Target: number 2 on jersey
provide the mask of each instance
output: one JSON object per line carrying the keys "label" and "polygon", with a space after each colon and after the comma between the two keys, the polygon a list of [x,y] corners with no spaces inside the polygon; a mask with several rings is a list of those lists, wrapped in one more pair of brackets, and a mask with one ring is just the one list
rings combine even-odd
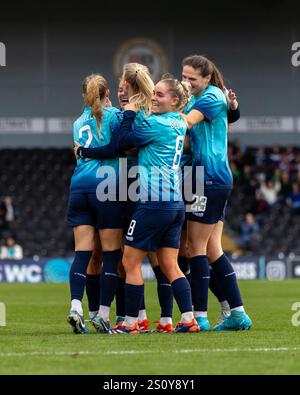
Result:
{"label": "number 2 on jersey", "polygon": [[89,147],[91,143],[93,138],[91,128],[89,125],[86,125],[80,128],[78,134],[79,132],[79,137],[80,139],[83,138],[83,133],[86,132],[87,132],[88,138],[84,146],[85,148],[89,148]]}
{"label": "number 2 on jersey", "polygon": [[[86,125],[82,127],[79,130],[78,135],[79,133],[79,138],[82,139],[83,137],[83,133],[86,132],[88,137],[86,141],[84,147],[88,149],[92,141],[93,137],[91,129],[92,128],[88,125]],[[86,158],[85,161],[90,160],[89,158]]]}

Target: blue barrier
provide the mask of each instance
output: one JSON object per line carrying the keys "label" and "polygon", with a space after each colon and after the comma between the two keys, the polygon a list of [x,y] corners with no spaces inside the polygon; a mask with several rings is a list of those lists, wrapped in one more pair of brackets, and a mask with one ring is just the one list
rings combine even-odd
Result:
{"label": "blue barrier", "polygon": [[[0,283],[35,283],[48,282],[61,283],[69,281],[69,271],[74,257],[63,258],[65,257],[45,258],[36,258],[25,258],[21,260],[0,260]],[[277,256],[229,256],[229,257],[239,280],[265,280],[282,280],[290,278],[300,278],[300,256],[296,256],[292,254],[285,256],[281,255]],[[149,280],[155,278],[153,271],[147,260],[145,260],[142,268],[144,279]]]}

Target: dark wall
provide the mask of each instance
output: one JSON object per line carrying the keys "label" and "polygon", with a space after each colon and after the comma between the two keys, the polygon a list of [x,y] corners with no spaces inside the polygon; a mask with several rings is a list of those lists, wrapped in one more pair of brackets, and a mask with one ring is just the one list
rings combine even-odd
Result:
{"label": "dark wall", "polygon": [[[111,6],[102,7],[99,1],[99,7],[82,4],[81,8],[72,7],[66,2],[55,3],[42,10],[32,2],[27,2],[27,6],[12,12],[12,8],[7,5],[0,17],[0,41],[6,44],[6,67],[0,67],[0,117],[75,117],[82,111],[81,82],[85,75],[100,71],[107,79],[111,88],[113,101],[116,102],[117,77],[113,70],[113,60],[117,50],[127,39],[144,36],[154,40],[165,50],[169,64],[169,71],[180,77],[181,73],[181,58],[192,53],[201,53],[214,60],[224,74],[226,84],[237,91],[243,116],[300,116],[300,67],[293,67],[291,63],[291,44],[300,40],[300,20],[299,7],[293,2],[252,1],[239,5],[234,3],[211,7],[201,1],[197,7],[188,4],[180,9],[169,8],[163,3],[153,11],[146,10],[142,3],[133,2],[125,9],[115,9]],[[5,144],[2,134],[0,143]]]}

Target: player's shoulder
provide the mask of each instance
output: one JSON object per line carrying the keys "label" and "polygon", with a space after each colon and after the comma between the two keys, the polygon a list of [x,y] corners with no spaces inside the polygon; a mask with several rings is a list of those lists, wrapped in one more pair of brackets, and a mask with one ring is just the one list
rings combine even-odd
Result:
{"label": "player's shoulder", "polygon": [[78,129],[87,124],[91,122],[94,118],[91,112],[91,109],[87,107],[86,107],[81,115],[74,121],[73,125],[73,129]]}
{"label": "player's shoulder", "polygon": [[134,122],[134,128],[137,129],[152,129],[155,124],[155,119],[153,118],[153,114],[149,114],[144,111],[139,111],[136,116]]}
{"label": "player's shoulder", "polygon": [[209,85],[203,92],[199,99],[201,100],[220,101],[226,102],[226,100],[224,92],[218,87],[213,85]]}
{"label": "player's shoulder", "polygon": [[103,112],[103,113],[111,115],[116,114],[122,113],[121,112],[121,110],[115,107],[111,106],[105,106]]}
{"label": "player's shoulder", "polygon": [[185,122],[178,111],[174,111],[176,112],[170,112],[163,114],[162,114],[157,117],[157,121],[159,124],[168,128],[177,129],[182,129],[186,130],[187,127]]}
{"label": "player's shoulder", "polygon": [[111,106],[106,106],[108,107],[104,107],[103,114],[103,118],[109,121],[121,121],[123,117],[123,114],[121,110],[115,107]]}

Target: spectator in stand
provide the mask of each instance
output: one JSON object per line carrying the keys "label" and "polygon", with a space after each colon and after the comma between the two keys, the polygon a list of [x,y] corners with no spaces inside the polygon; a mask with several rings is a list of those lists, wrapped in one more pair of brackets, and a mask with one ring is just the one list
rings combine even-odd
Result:
{"label": "spectator in stand", "polygon": [[272,149],[271,154],[270,152],[269,158],[273,167],[274,168],[278,167],[280,162],[281,162],[282,156],[280,152],[280,148],[277,146],[273,146]]}
{"label": "spectator in stand", "polygon": [[288,200],[287,200],[290,207],[291,207],[294,214],[300,214],[300,185],[297,183],[299,182],[293,182],[292,185],[292,190],[288,195]]}
{"label": "spectator in stand", "polygon": [[294,162],[295,160],[295,156],[294,147],[290,146],[288,146],[286,150],[286,154],[288,157],[290,163]]}
{"label": "spectator in stand", "polygon": [[0,239],[8,237],[7,236],[7,231],[8,233],[10,229],[10,225],[14,220],[14,208],[12,202],[12,198],[9,196],[4,196],[4,197],[0,203]]}
{"label": "spectator in stand", "polygon": [[292,161],[290,161],[290,158],[288,154],[284,154],[280,163],[279,162],[279,167],[280,171],[286,171],[290,172],[292,169]]}
{"label": "spectator in stand", "polygon": [[299,169],[296,174],[295,180],[300,184],[300,169]]}
{"label": "spectator in stand", "polygon": [[233,177],[234,181],[234,185],[239,183],[240,178],[241,174],[241,173],[236,164],[234,161],[231,161],[230,163],[230,167]]}
{"label": "spectator in stand", "polygon": [[300,155],[299,153],[296,157],[294,164],[294,170],[295,172],[299,172],[300,170]]}
{"label": "spectator in stand", "polygon": [[262,169],[264,168],[266,164],[267,158],[265,147],[259,147],[255,154],[255,160],[257,168]]}
{"label": "spectator in stand", "polygon": [[253,238],[253,235],[257,235],[259,231],[259,226],[254,217],[252,213],[248,213],[245,215],[245,219],[241,224],[240,229],[241,235],[239,245],[240,243],[241,248],[248,249],[249,249],[249,244]]}
{"label": "spectator in stand", "polygon": [[229,141],[228,148],[228,159],[230,163],[233,161],[234,161],[235,157],[233,150],[233,147],[231,143]]}
{"label": "spectator in stand", "polygon": [[260,190],[257,190],[255,196],[255,200],[253,203],[252,209],[251,211],[256,215],[256,219],[259,221],[262,220],[269,211],[269,207],[262,194]]}
{"label": "spectator in stand", "polygon": [[249,164],[245,164],[243,167],[242,171],[241,182],[240,182],[243,186],[244,190],[243,188],[244,193],[251,195],[255,196],[255,191],[260,185],[256,177],[256,175],[253,169]]}
{"label": "spectator in stand", "polygon": [[280,182],[281,184],[282,176],[282,171],[279,168],[275,169],[275,170],[271,178],[273,182]]}
{"label": "spectator in stand", "polygon": [[16,243],[13,237],[9,237],[6,241],[6,243],[5,245],[1,247],[0,256],[1,259],[16,259],[14,260],[22,259],[23,257],[23,250],[21,246],[17,244]]}
{"label": "spectator in stand", "polygon": [[9,229],[9,227],[10,223],[14,221],[14,209],[11,196],[5,196],[0,204],[0,226],[5,229]]}
{"label": "spectator in stand", "polygon": [[289,172],[285,171],[281,173],[281,185],[280,196],[280,200],[283,204],[285,203],[289,193],[291,192],[291,185],[290,176]]}
{"label": "spectator in stand", "polygon": [[261,184],[260,191],[261,192],[264,199],[268,204],[271,207],[275,206],[278,201],[278,195],[281,188],[281,186],[280,182],[275,182],[270,179]]}

